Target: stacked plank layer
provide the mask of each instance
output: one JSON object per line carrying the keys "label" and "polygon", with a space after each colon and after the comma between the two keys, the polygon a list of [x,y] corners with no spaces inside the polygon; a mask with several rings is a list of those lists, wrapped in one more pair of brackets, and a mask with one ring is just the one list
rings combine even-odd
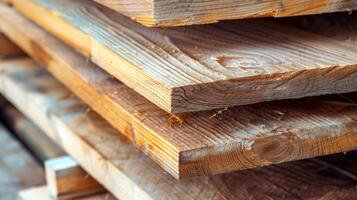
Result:
{"label": "stacked plank layer", "polygon": [[[47,134],[77,160],[82,166],[88,172],[116,196],[120,199],[247,199],[256,199],[267,197],[278,199],[307,199],[311,198],[322,199],[352,199],[357,195],[355,177],[352,172],[338,168],[331,168],[328,163],[317,160],[307,160],[294,163],[288,163],[262,168],[207,177],[201,177],[179,182],[166,173],[123,138],[104,120],[94,112],[88,111],[88,107],[76,98],[58,82],[30,59],[21,59],[0,63],[0,92],[23,112],[34,120]],[[337,176],[326,176],[326,174],[336,174],[336,170],[341,174]],[[340,109],[340,105],[335,108]]]}
{"label": "stacked plank layer", "polygon": [[279,99],[295,98],[325,94],[356,91],[357,47],[338,41],[267,21],[242,21],[222,23],[216,25],[173,28],[168,29],[150,28],[143,27],[129,19],[110,10],[87,1],[73,0],[54,1],[50,0],[10,0],[16,9],[54,35],[58,37],[113,76],[167,112],[176,113],[226,108],[230,106],[248,104]]}
{"label": "stacked plank layer", "polygon": [[174,26],[198,24],[212,23],[227,19],[235,19],[259,17],[278,17],[302,15],[317,14],[329,12],[348,11],[357,9],[357,1],[353,0],[283,0],[266,0],[262,1],[242,0],[205,0],[185,1],[163,0],[152,0],[148,1],[142,0],[133,0],[129,2],[124,0],[94,0],[125,15],[147,26]]}

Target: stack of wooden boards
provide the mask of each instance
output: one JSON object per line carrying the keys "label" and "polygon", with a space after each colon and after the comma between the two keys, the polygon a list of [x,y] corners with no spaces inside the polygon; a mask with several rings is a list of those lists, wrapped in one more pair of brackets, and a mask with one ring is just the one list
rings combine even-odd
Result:
{"label": "stack of wooden boards", "polygon": [[[327,37],[320,33],[321,27],[308,31],[266,20],[245,20],[209,25],[167,28],[147,28],[109,9],[89,1],[71,0],[56,1],[46,0],[7,0],[13,7],[0,4],[0,30],[12,40],[63,84],[62,86],[29,58],[3,61],[0,65],[0,90],[10,101],[35,122],[68,153],[78,161],[85,170],[117,197],[123,199],[171,199],[180,198],[215,199],[269,196],[263,186],[254,193],[243,194],[238,191],[244,191],[257,181],[264,185],[262,180],[248,181],[237,190],[237,183],[252,176],[270,176],[278,168],[280,172],[291,167],[289,163],[275,167],[250,170],[237,175],[233,171],[352,150],[357,147],[357,110],[354,97],[329,96],[269,102],[265,101],[357,91],[357,49],[355,41],[345,41],[336,36]],[[356,37],[356,19],[335,30],[351,37]],[[279,189],[272,191],[275,195],[304,196],[303,191],[287,194]],[[161,169],[130,145],[127,138],[163,169]],[[302,162],[299,170],[304,174],[311,164]],[[88,107],[72,96],[64,85],[90,107]],[[113,126],[115,130],[94,113],[92,109]],[[333,187],[326,187],[327,191],[341,191]],[[177,180],[201,175],[210,175],[191,179]],[[355,5],[356,1],[347,1],[345,5]],[[97,1],[110,6],[110,1]],[[126,5],[118,3],[115,8]],[[312,191],[314,196],[321,191]],[[276,177],[281,181],[287,177]],[[154,11],[161,10],[154,5]],[[340,18],[332,19],[339,23]]]}

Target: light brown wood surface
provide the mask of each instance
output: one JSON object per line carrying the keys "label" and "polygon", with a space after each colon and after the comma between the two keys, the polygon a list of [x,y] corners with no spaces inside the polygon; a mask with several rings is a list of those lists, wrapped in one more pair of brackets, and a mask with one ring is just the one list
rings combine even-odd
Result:
{"label": "light brown wood surface", "polygon": [[106,71],[167,112],[176,113],[205,110],[248,104],[279,99],[296,98],[315,95],[356,91],[357,47],[279,24],[263,20],[224,22],[216,25],[172,28],[167,29],[159,28],[152,29],[141,26],[131,20],[105,8],[100,7],[88,1],[72,0],[55,1],[47,0],[12,0],[13,5],[22,13],[84,55]]}
{"label": "light brown wood surface", "polygon": [[[35,187],[24,190],[19,192],[18,195],[18,200],[53,200],[53,199],[50,195],[47,186],[38,186],[40,187]],[[76,200],[113,200],[117,199],[107,193],[105,194],[100,194],[88,196],[86,197],[76,198]]]}
{"label": "light brown wood surface", "polygon": [[152,0],[148,1],[142,0],[134,0],[130,1],[120,0],[95,0],[95,1],[119,12],[147,26],[174,26],[198,24],[214,23],[221,20],[232,19],[252,18],[259,17],[278,17],[302,15],[317,14],[329,12],[348,11],[357,9],[357,0],[351,0],[269,0],[262,1],[242,0],[205,0],[185,1],[163,0]]}
{"label": "light brown wood surface", "polygon": [[4,35],[0,32],[0,57],[9,57],[23,55],[23,51],[14,44]]}
{"label": "light brown wood surface", "polygon": [[[200,175],[223,173],[235,170],[255,167],[346,151],[356,148],[356,138],[357,125],[356,120],[357,110],[355,106],[334,99],[327,98],[315,98],[292,101],[284,101],[230,108],[226,110],[201,112],[188,114],[177,117],[168,114],[136,93],[125,85],[119,82],[65,45],[8,7],[1,7],[0,18],[0,28],[30,55],[45,66],[45,68],[129,139],[147,155],[176,178],[182,178]],[[337,112],[334,104],[341,105]]]}
{"label": "light brown wood surface", "polygon": [[95,194],[96,193],[105,191],[103,187],[85,171],[81,168],[77,162],[68,156],[63,156],[53,159],[47,160],[45,163],[46,180],[49,194],[53,199],[65,200],[66,199],[76,199]]}
{"label": "light brown wood surface", "polygon": [[[95,178],[117,197],[121,199],[181,199],[265,199],[343,199],[350,200],[356,197],[356,183],[352,177],[343,174],[330,176],[328,174],[336,174],[336,170],[313,160],[307,160],[219,175],[208,177],[199,177],[179,182],[157,166],[154,162],[139,151],[126,140],[106,122],[75,97],[59,83],[42,69],[29,60],[19,60],[0,64],[0,91],[23,112],[30,117],[45,130],[47,134],[59,144],[74,158]],[[343,107],[334,105],[334,109],[343,110]]]}
{"label": "light brown wood surface", "polygon": [[43,170],[40,165],[36,161],[6,129],[4,129],[3,125],[0,125],[0,200],[7,200],[16,199],[16,192],[29,187],[31,187],[43,184],[45,182]]}

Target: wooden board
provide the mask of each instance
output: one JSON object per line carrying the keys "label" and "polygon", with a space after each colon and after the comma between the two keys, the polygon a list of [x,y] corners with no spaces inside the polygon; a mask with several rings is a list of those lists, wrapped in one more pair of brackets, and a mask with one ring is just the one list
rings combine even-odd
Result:
{"label": "wooden board", "polygon": [[103,187],[85,171],[83,170],[75,160],[68,156],[63,156],[53,159],[49,160],[45,162],[46,179],[49,195],[54,199],[64,200],[67,199],[76,199],[95,194],[101,192],[105,191]]}
{"label": "wooden board", "polygon": [[0,57],[11,57],[16,56],[23,55],[23,51],[14,44],[4,35],[0,32]]}
{"label": "wooden board", "polygon": [[20,190],[30,187],[36,186],[45,183],[43,170],[39,164],[34,159],[21,145],[16,139],[11,136],[9,132],[0,125],[0,199],[16,199],[16,193]]}
{"label": "wooden board", "polygon": [[[77,99],[66,89],[43,70],[29,60],[19,60],[0,64],[0,90],[7,98],[45,130],[47,134],[59,144],[74,158],[79,162],[84,169],[100,182],[119,199],[247,199],[259,199],[263,198],[278,199],[353,199],[356,195],[356,182],[343,174],[336,176],[329,176],[326,174],[333,174],[337,171],[312,160],[293,162],[278,165],[207,177],[198,177],[187,180],[178,181],[161,169],[150,159],[145,156],[119,134],[94,112]],[[335,109],[344,110],[342,106],[334,106]]]}
{"label": "wooden board", "polygon": [[348,11],[357,9],[357,1],[353,0],[298,0],[286,0],[282,1],[278,0],[254,1],[248,0],[197,0],[193,1],[155,0],[156,1],[134,0],[129,2],[124,0],[94,0],[125,15],[147,26],[174,26],[198,24],[214,23],[221,20],[232,19],[252,18],[259,17],[278,17],[302,15],[317,14],[329,12]]}
{"label": "wooden board", "polygon": [[[18,195],[18,200],[53,200],[53,199],[50,195],[47,186],[38,186],[40,187],[35,187],[24,190],[19,192]],[[85,197],[80,198],[80,200],[113,200],[117,199],[107,193],[105,194],[101,194],[93,195]]]}
{"label": "wooden board", "polygon": [[[216,174],[236,170],[273,164],[305,158],[351,150],[357,147],[357,125],[356,121],[357,113],[357,107],[342,102],[341,110],[336,111],[334,98],[316,98],[291,101],[284,101],[230,108],[226,110],[201,112],[188,114],[177,117],[168,114],[136,93],[125,85],[119,82],[53,37],[33,24],[10,8],[0,6],[0,28],[30,55],[45,66],[51,73],[129,139],[147,155],[176,178],[182,178],[210,174]],[[336,100],[337,104],[341,104],[340,100]]]}
{"label": "wooden board", "polygon": [[[0,115],[2,120],[6,126],[8,128],[19,138],[22,143],[26,145],[31,152],[42,162],[45,163],[47,184],[51,192],[52,199],[65,199],[82,198],[99,192],[103,193],[104,189],[77,164],[73,159],[68,156],[62,156],[66,153],[56,144],[40,129],[15,108],[2,98],[1,97]],[[29,193],[34,194],[35,192],[31,190],[27,191],[22,192],[27,195]],[[106,196],[104,195],[92,195],[91,199],[98,196]]]}
{"label": "wooden board", "polygon": [[49,159],[54,158],[65,155],[65,152],[57,145],[52,141],[48,137],[42,130],[11,105],[6,104],[1,107],[0,118],[11,132],[17,136],[22,142],[34,155],[37,158],[42,162]]}
{"label": "wooden board", "polygon": [[249,21],[228,22],[210,26],[183,27],[166,29],[151,29],[143,27],[132,21],[108,9],[104,8],[87,1],[75,0],[54,1],[50,0],[12,0],[15,8],[47,30],[80,52],[106,71],[167,112],[176,113],[214,109],[280,99],[295,98],[333,93],[342,93],[356,90],[357,47],[282,25],[262,20]]}

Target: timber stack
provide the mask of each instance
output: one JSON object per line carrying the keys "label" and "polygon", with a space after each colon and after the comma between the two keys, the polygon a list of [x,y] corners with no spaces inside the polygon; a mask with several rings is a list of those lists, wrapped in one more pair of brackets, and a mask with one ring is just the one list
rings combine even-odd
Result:
{"label": "timber stack", "polygon": [[[26,143],[45,165],[46,185],[19,192],[20,199],[73,199],[86,197],[96,199],[331,199],[357,199],[357,170],[351,170],[357,161],[353,150],[357,149],[357,87],[357,16],[353,12],[357,7],[357,0],[321,1],[308,0],[296,1],[200,0],[194,1],[96,0],[92,1],[72,0],[1,0],[0,7],[0,92],[17,109],[5,107],[0,115],[7,127]],[[349,155],[320,157],[343,152]],[[327,172],[336,175],[328,177]]]}

